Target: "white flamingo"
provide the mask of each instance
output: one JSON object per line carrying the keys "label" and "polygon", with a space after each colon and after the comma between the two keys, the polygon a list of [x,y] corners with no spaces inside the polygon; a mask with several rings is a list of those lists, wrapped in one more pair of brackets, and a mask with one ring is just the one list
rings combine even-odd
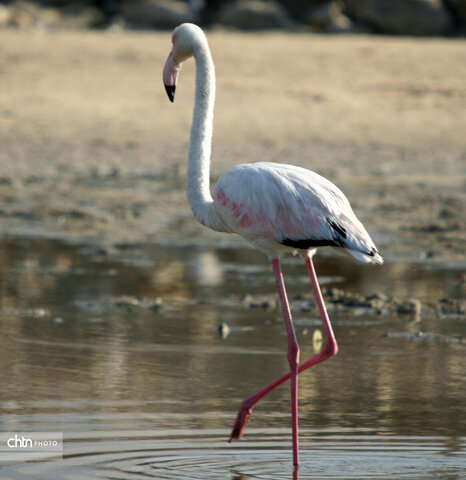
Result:
{"label": "white flamingo", "polygon": [[[172,102],[182,62],[193,56],[196,62],[196,83],[193,119],[191,129],[187,173],[187,194],[194,216],[204,225],[216,231],[238,234],[267,255],[272,264],[282,308],[288,340],[288,358],[290,372],[243,401],[233,428],[230,441],[240,438],[247,425],[254,405],[268,393],[286,380],[291,379],[291,394],[293,461],[295,467],[299,466],[297,395],[298,374],[304,370],[327,359],[337,353],[338,348],[321,294],[312,259],[317,247],[328,246],[339,247],[361,261],[382,264],[383,261],[369,235],[354,213],[345,195],[332,183],[318,174],[303,168],[282,164],[262,162],[235,166],[222,175],[216,184],[212,198],[210,187],[210,165],[215,85],[214,66],[206,37],[200,28],[192,24],[182,24],[174,30],[172,37],[173,46],[163,70],[163,79],[168,96]],[[304,258],[322,320],[326,341],[319,354],[299,366],[299,348],[294,330],[279,260],[280,256],[287,251],[298,251]]]}

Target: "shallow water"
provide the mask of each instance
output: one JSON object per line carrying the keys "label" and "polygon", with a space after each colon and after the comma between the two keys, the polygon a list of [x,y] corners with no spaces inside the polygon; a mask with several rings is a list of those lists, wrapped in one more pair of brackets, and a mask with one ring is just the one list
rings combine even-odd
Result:
{"label": "shallow water", "polygon": [[[137,247],[121,245],[110,252],[91,245],[81,247],[28,239],[3,241],[0,250],[1,278],[0,356],[1,360],[0,431],[63,431],[65,442],[63,459],[27,463],[7,461],[0,463],[0,477],[14,479],[217,479],[292,479],[288,388],[282,386],[258,404],[242,440],[230,445],[227,441],[241,400],[286,371],[286,339],[279,314],[274,308],[247,308],[240,295],[274,293],[274,282],[267,262],[258,253],[247,250],[217,250],[149,245]],[[412,340],[420,330],[444,338],[465,338],[466,322],[460,317],[365,315],[363,311],[344,315],[333,312],[331,316],[340,348],[339,355],[300,376],[301,479],[421,479],[458,480],[466,477],[465,343]],[[322,283],[365,294],[381,291],[389,296],[415,297],[424,301],[462,296],[459,268],[398,262],[372,268],[343,257],[323,255],[315,263]],[[297,311],[294,316],[303,359],[314,354],[313,335],[320,322],[314,313]],[[290,257],[283,264],[290,297],[310,292],[308,280],[299,259]],[[229,335],[218,335],[219,324],[228,324]]]}

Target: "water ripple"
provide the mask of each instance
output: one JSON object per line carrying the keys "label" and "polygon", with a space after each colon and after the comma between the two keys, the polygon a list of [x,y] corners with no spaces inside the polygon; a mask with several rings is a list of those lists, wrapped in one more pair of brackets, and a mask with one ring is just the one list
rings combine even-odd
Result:
{"label": "water ripple", "polygon": [[93,478],[115,480],[146,480],[150,478],[161,480],[254,480],[352,479],[443,480],[460,479],[466,472],[466,438],[457,439],[453,447],[445,437],[410,437],[367,434],[333,433],[301,431],[301,466],[298,474],[293,474],[288,429],[251,429],[248,433],[248,439],[232,445],[225,443],[228,431],[213,429],[196,432],[190,431],[133,431],[129,432],[98,431],[86,437],[81,434],[66,438],[64,460],[30,464],[19,464],[2,471],[3,478],[15,479],[27,477],[33,479],[69,479],[77,480]]}

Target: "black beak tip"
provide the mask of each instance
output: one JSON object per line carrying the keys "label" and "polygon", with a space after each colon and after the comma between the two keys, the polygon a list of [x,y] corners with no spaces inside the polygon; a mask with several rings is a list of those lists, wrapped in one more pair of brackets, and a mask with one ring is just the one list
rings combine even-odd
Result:
{"label": "black beak tip", "polygon": [[174,102],[175,92],[176,86],[169,85],[165,85],[165,89],[169,98],[172,103]]}

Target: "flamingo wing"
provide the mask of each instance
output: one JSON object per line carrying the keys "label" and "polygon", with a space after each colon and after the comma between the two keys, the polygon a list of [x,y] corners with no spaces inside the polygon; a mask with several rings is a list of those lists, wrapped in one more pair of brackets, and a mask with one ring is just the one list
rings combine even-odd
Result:
{"label": "flamingo wing", "polygon": [[367,262],[381,263],[382,260],[364,227],[355,215],[345,195],[333,184],[322,176],[306,169],[289,165],[260,162],[237,166],[227,171],[219,180],[214,191],[214,208],[232,233],[238,233],[255,246],[267,251],[275,251],[281,248],[308,249],[324,246],[341,247],[360,260]]}

